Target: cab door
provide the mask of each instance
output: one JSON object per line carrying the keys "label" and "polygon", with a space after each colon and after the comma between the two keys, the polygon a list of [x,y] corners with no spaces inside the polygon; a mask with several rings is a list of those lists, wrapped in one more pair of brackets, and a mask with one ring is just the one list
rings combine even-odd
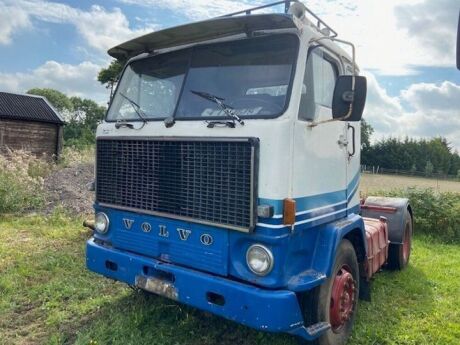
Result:
{"label": "cab door", "polygon": [[332,119],[332,98],[336,80],[338,76],[342,72],[340,60],[331,53],[320,47],[310,49],[307,59],[298,116],[295,126],[294,159],[294,170],[293,183],[295,196],[308,196],[304,205],[298,205],[298,210],[302,212],[314,211],[311,216],[315,223],[345,216],[347,211],[347,166],[348,162],[347,145],[347,123],[339,121],[330,122],[311,127],[311,123]]}
{"label": "cab door", "polygon": [[360,174],[360,154],[361,150],[360,146],[361,140],[361,122],[346,122],[347,138],[347,170],[346,174],[347,178],[347,195],[348,213],[358,213],[359,209],[360,193],[359,194]]}

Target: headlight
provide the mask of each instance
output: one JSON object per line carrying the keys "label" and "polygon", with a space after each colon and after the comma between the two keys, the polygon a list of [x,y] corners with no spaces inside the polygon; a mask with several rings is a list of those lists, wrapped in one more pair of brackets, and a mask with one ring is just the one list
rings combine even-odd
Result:
{"label": "headlight", "polygon": [[262,245],[258,244],[253,244],[255,245],[251,245],[247,251],[246,256],[247,264],[250,270],[257,275],[264,276],[271,272],[274,263],[273,254],[269,249]]}
{"label": "headlight", "polygon": [[105,234],[108,230],[109,226],[109,219],[107,215],[105,213],[101,212],[99,213],[97,213],[95,217],[95,222],[94,227],[95,231],[96,231],[101,234]]}

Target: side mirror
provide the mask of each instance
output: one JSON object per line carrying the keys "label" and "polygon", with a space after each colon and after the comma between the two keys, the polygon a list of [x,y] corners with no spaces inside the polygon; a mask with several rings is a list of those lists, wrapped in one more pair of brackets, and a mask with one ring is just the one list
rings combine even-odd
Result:
{"label": "side mirror", "polygon": [[459,13],[459,18],[457,34],[457,46],[456,61],[457,67],[460,71],[460,11]]}
{"label": "side mirror", "polygon": [[[332,109],[333,118],[337,120],[350,121],[356,122],[361,120],[363,113],[366,99],[367,89],[367,81],[365,77],[361,76],[355,76],[355,89],[353,93],[352,88],[353,76],[349,75],[343,75],[338,77],[335,87],[333,96]],[[350,115],[350,105],[352,105],[352,110]]]}

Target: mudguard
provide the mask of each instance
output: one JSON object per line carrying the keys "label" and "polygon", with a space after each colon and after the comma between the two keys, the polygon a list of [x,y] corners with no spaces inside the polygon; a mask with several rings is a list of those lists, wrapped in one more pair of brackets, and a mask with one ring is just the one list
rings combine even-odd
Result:
{"label": "mudguard", "polygon": [[358,261],[364,260],[366,251],[366,245],[363,218],[355,213],[340,220],[323,225],[317,228],[318,236],[315,242],[312,246],[313,253],[310,264],[305,271],[297,275],[292,276],[287,285],[288,290],[298,292],[306,291],[314,288],[322,284],[331,274],[333,268],[337,250],[340,243],[343,238],[350,238],[357,251]]}
{"label": "mudguard", "polygon": [[[364,254],[367,252],[367,245],[365,239],[365,230],[363,220],[359,215],[353,214],[345,218],[326,225],[320,232],[316,245],[315,251],[315,255],[312,262],[312,266],[315,271],[324,273],[325,277],[329,277],[333,268],[337,250],[341,240],[349,235],[353,235],[356,241],[352,240],[353,244],[358,247],[357,250]],[[359,261],[365,258],[359,258],[359,253],[357,253]]]}
{"label": "mudguard", "polygon": [[363,217],[374,218],[378,219],[381,215],[387,218],[388,228],[388,235],[390,243],[395,244],[402,244],[405,227],[405,216],[407,209],[412,216],[412,210],[407,198],[376,197],[375,197],[370,195],[361,206],[361,214]]}

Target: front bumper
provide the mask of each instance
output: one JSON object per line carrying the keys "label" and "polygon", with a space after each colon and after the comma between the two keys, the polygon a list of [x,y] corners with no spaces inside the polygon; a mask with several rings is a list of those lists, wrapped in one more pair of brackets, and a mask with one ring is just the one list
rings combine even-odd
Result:
{"label": "front bumper", "polygon": [[325,325],[314,325],[307,328],[304,326],[303,319],[296,294],[287,290],[267,290],[193,270],[104,246],[95,243],[94,239],[90,239],[87,243],[87,267],[92,271],[113,279],[132,285],[139,285],[139,282],[151,278],[157,281],[167,280],[168,292],[162,294],[180,302],[212,313],[262,331],[275,332],[284,332],[303,337],[308,340],[316,339],[326,329]]}

